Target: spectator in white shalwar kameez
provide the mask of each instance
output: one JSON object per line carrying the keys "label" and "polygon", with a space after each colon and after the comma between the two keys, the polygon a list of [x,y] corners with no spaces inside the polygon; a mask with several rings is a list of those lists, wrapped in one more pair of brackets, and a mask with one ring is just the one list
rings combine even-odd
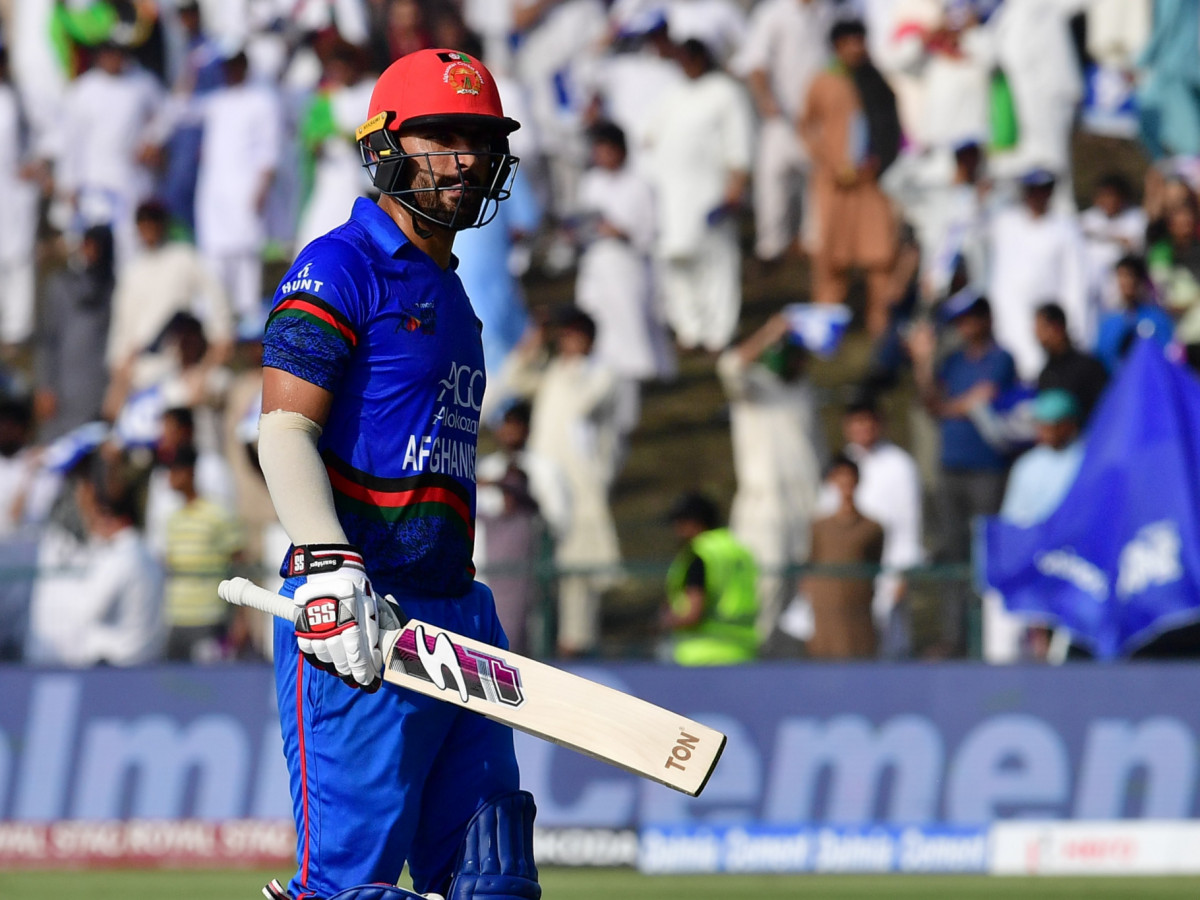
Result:
{"label": "spectator in white shalwar kameez", "polygon": [[55,39],[55,25],[61,12],[61,0],[20,0],[20,2],[4,4],[4,43],[10,54],[12,79],[19,89],[25,105],[37,155],[48,156],[56,152],[55,140],[61,136],[61,115],[71,76]]}
{"label": "spectator in white shalwar kameez", "polygon": [[515,392],[531,398],[533,406],[528,450],[556,463],[566,476],[570,492],[570,522],[556,544],[556,565],[569,571],[558,579],[558,655],[570,657],[594,652],[599,639],[601,594],[614,583],[613,568],[620,563],[620,551],[608,496],[616,473],[618,436],[615,419],[616,377],[591,355],[596,325],[586,313],[572,307],[558,317],[553,357],[547,358],[545,330],[533,328],[509,358],[505,379]]}
{"label": "spectator in white shalwar kameez", "polygon": [[31,156],[31,133],[21,97],[8,76],[7,48],[0,47],[0,196],[3,200],[4,211],[0,218],[0,347],[8,348],[28,340],[34,327],[34,249],[38,216],[39,186],[34,177],[34,161]]}
{"label": "spectator in white shalwar kameez", "polygon": [[729,402],[736,488],[730,515],[730,529],[752,551],[759,566],[760,634],[768,637],[781,610],[787,568],[806,561],[821,475],[820,453],[825,445],[819,434],[813,390],[804,375],[806,351],[789,339],[789,319],[779,312],[742,343],[724,352],[717,361],[717,371]]}
{"label": "spectator in white shalwar kameez", "polygon": [[[906,586],[902,571],[921,563],[924,558],[921,478],[916,462],[909,453],[883,437],[882,421],[878,409],[870,402],[858,402],[846,408],[842,424],[845,445],[842,452],[858,465],[860,478],[855,493],[855,504],[864,515],[880,524],[885,532],[881,563],[885,571],[876,577],[872,611],[879,639],[878,653],[883,659],[903,659],[911,654],[911,629],[910,610],[905,602]],[[831,515],[839,506],[836,492],[827,483],[821,493],[818,511],[820,515]]]}
{"label": "spectator in white shalwar kameez", "polygon": [[192,313],[201,323],[209,342],[203,368],[210,370],[229,361],[232,354],[234,334],[234,317],[228,297],[210,270],[207,262],[192,244],[168,239],[168,212],[160,202],[149,201],[138,206],[136,218],[141,245],[140,252],[119,269],[112,301],[112,314],[106,343],[105,362],[109,372],[109,383],[104,405],[106,415],[111,419],[117,415],[133,387],[135,366],[138,358],[160,339],[175,314]]}
{"label": "spectator in white shalwar kameez", "polygon": [[674,58],[674,48],[668,36],[665,12],[658,10],[635,10],[626,16],[618,12],[623,5],[616,2],[610,11],[611,27],[616,36],[608,52],[594,60],[587,68],[587,80],[592,95],[591,106],[598,116],[613,122],[626,133],[630,166],[647,178],[650,173],[647,150],[657,125],[656,116],[663,96],[685,78]]}
{"label": "spectator in white shalwar kameez", "polygon": [[1138,58],[1150,37],[1155,0],[1088,0],[1086,12],[1086,43],[1088,54],[1103,66],[1108,66],[1132,76]]}
{"label": "spectator in white shalwar kameez", "polygon": [[[462,0],[461,6],[464,25],[477,35],[482,45],[478,58],[484,59],[493,76],[499,79],[512,73],[514,48],[512,39],[515,30],[513,10],[514,0]],[[524,128],[527,122],[518,118]],[[507,112],[508,107],[506,102],[504,107]]]}
{"label": "spectator in white shalwar kameez", "polygon": [[516,44],[513,73],[529,92],[529,110],[542,140],[550,175],[552,212],[558,215],[570,215],[574,210],[579,178],[586,163],[583,114],[589,98],[584,76],[606,33],[608,22],[604,2],[600,0],[511,0],[513,29],[520,37]]}
{"label": "spectator in white shalwar kameez", "polygon": [[1147,220],[1146,212],[1133,202],[1133,191],[1128,181],[1120,175],[1109,175],[1100,179],[1094,191],[1092,206],[1080,213],[1080,223],[1086,242],[1089,276],[1100,309],[1106,313],[1123,307],[1115,271],[1116,263],[1129,254],[1140,255],[1145,251]]}
{"label": "spectator in white shalwar kameez", "polygon": [[82,541],[59,526],[49,528],[38,546],[37,564],[40,574],[33,587],[26,659],[33,664],[83,667],[101,664],[120,666],[146,664],[162,657],[166,634],[162,604],[163,570],[148,551],[143,535],[133,526],[136,510],[129,485],[94,455],[78,465],[72,476],[75,501],[87,533]]}
{"label": "spectator in white shalwar kameez", "polygon": [[744,40],[747,26],[747,17],[744,10],[745,4],[737,0],[670,0],[666,5],[669,35],[674,44],[681,44],[691,39],[699,40],[709,47],[719,65],[725,66]]}
{"label": "spectator in white shalwar kameez", "polygon": [[906,137],[916,148],[945,152],[963,141],[988,133],[989,80],[993,65],[989,43],[974,19],[961,9],[949,10],[944,0],[898,0],[893,12],[894,20],[886,58],[894,70],[887,72],[896,91],[899,110]]}
{"label": "spectator in white shalwar kameez", "polygon": [[929,159],[931,165],[908,167],[905,182],[896,185],[896,195],[916,233],[920,250],[920,292],[925,302],[929,305],[950,294],[957,275],[972,283],[982,284],[987,276],[987,228],[991,204],[988,200],[989,184],[982,175],[983,151],[978,143],[969,140],[954,149],[952,175],[946,179],[939,159]]}
{"label": "spectator in white shalwar kameez", "polygon": [[831,0],[764,0],[751,11],[746,38],[732,64],[735,71],[745,77],[760,119],[752,186],[755,220],[755,254],[760,260],[778,260],[799,237],[803,220],[802,196],[809,163],[807,152],[795,129],[812,78],[829,59],[828,35],[836,13]]}
{"label": "spectator in white shalwar kameez", "polygon": [[716,67],[710,51],[700,41],[688,40],[679,51],[686,79],[664,96],[658,114],[649,169],[657,199],[658,251],[666,318],[683,349],[702,348],[715,353],[725,349],[734,335],[741,307],[741,263],[736,214],[745,197],[752,157],[753,112],[743,85]]}
{"label": "spectator in white shalwar kameez", "polygon": [[1045,363],[1045,353],[1035,337],[1034,324],[1036,308],[1049,301],[1057,302],[1065,311],[1075,345],[1090,348],[1094,343],[1096,319],[1088,284],[1085,243],[1075,215],[1050,209],[1056,181],[1052,173],[1038,168],[1022,177],[1022,200],[996,213],[989,226],[990,274],[987,293],[992,305],[995,340],[1013,355],[1020,380],[1034,382]]}
{"label": "spectator in white shalwar kameez", "polygon": [[1083,93],[1083,82],[1069,27],[1069,10],[1063,0],[1004,0],[987,24],[985,31],[992,44],[994,58],[1006,76],[1012,93],[1017,123],[1017,145],[1010,151],[993,159],[995,176],[1017,176],[1033,167],[1047,168],[1056,176],[1058,187],[1055,206],[1073,209],[1070,144],[1076,110]]}
{"label": "spectator in white shalwar kameez", "polygon": [[248,80],[248,59],[241,51],[226,61],[226,85],[203,98],[204,130],[196,195],[197,243],[228,295],[238,319],[257,318],[263,294],[261,252],[266,238],[264,213],[267,196],[281,153],[280,99],[269,85]]}
{"label": "spectator in white shalwar kameez", "polygon": [[313,159],[311,189],[300,216],[295,245],[298,251],[315,238],[347,221],[355,199],[368,193],[370,186],[355,139],[356,130],[366,119],[374,79],[363,78],[361,51],[348,45],[340,45],[333,50],[326,64],[321,88],[310,102],[301,135],[309,144],[307,148]]}
{"label": "spectator in white shalwar kameez", "polygon": [[598,330],[594,357],[618,376],[618,426],[624,438],[631,433],[640,419],[640,382],[672,375],[674,367],[663,325],[654,306],[651,261],[655,230],[653,196],[648,184],[626,165],[626,139],[620,128],[610,123],[598,123],[592,130],[594,165],[583,176],[580,193],[581,235],[585,247],[578,265],[575,304],[594,319]]}
{"label": "spectator in white shalwar kameez", "polygon": [[134,216],[137,205],[151,193],[154,175],[147,164],[152,147],[162,143],[158,130],[165,94],[155,78],[128,59],[126,51],[115,44],[104,44],[95,51],[94,66],[71,83],[57,131],[55,180],[60,199],[65,200],[74,216],[68,227],[79,231],[91,224],[110,224],[115,235],[118,261],[127,259],[136,246]]}

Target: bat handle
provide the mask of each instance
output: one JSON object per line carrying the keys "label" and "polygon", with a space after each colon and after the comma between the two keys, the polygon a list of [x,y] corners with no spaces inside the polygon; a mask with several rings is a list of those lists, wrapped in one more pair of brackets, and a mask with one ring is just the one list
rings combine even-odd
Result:
{"label": "bat handle", "polygon": [[290,622],[295,622],[297,610],[292,600],[272,591],[267,590],[242,577],[236,577],[231,579],[223,580],[218,587],[218,595],[229,604],[254,608]]}

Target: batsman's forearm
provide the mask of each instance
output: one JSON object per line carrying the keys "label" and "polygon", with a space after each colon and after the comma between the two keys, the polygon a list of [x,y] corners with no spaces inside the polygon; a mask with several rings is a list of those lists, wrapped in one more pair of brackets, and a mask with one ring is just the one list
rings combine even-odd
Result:
{"label": "batsman's forearm", "polygon": [[337,517],[329,479],[317,447],[322,428],[300,413],[284,410],[275,410],[260,417],[259,461],[280,523],[294,545],[319,544],[349,544],[348,540]]}

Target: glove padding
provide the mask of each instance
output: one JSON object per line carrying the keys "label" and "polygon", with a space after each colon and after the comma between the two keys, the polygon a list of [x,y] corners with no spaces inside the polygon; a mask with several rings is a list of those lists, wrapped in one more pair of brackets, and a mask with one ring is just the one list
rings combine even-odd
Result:
{"label": "glove padding", "polygon": [[331,545],[308,545],[294,548],[289,565],[289,574],[308,576],[306,582],[297,588],[293,598],[297,608],[295,628],[299,651],[313,664],[340,677],[347,685],[374,693],[382,682],[382,654],[379,645],[379,619],[378,602],[366,574],[361,554],[351,545]]}

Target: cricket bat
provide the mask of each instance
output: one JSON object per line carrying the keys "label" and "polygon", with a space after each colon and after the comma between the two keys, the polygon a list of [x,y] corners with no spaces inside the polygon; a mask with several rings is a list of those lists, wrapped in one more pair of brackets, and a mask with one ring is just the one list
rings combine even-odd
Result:
{"label": "cricket bat", "polygon": [[[411,618],[398,629],[382,633],[380,643],[384,658],[383,677],[387,682],[479,713],[511,727],[593,757],[692,796],[699,795],[719,761],[727,736],[705,725],[631,695],[531,659]],[[228,603],[255,608],[294,623],[297,611],[293,601],[240,577],[220,582],[219,594]]]}

